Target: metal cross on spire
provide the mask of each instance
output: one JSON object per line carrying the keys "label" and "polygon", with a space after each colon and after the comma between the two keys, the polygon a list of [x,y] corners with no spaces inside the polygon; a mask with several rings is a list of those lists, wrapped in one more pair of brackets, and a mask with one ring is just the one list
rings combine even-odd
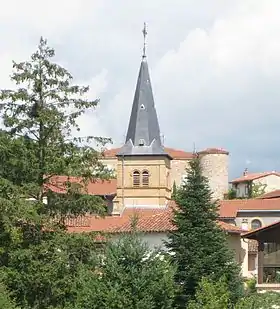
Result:
{"label": "metal cross on spire", "polygon": [[147,32],[146,23],[144,23],[144,27],[142,31],[144,38],[144,40],[143,53],[142,57],[143,59],[146,58],[146,40]]}

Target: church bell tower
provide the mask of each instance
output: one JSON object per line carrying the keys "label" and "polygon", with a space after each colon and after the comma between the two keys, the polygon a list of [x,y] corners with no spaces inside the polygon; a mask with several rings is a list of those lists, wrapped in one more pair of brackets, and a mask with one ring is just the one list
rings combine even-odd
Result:
{"label": "church bell tower", "polygon": [[117,155],[118,160],[117,169],[117,188],[116,207],[120,212],[125,208],[133,207],[136,208],[155,208],[166,207],[167,202],[171,197],[170,171],[172,158],[165,150],[160,135],[160,129],[155,106],[153,95],[146,54],[146,37],[147,33],[146,26],[144,23],[143,36],[144,34],[144,45],[142,58],[128,127],[125,143],[121,148]]}

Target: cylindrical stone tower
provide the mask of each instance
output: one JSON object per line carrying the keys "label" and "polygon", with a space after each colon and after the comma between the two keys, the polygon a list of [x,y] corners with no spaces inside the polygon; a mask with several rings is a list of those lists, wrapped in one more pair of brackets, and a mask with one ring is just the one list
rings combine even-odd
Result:
{"label": "cylindrical stone tower", "polygon": [[213,193],[213,199],[224,199],[224,195],[228,193],[228,181],[229,183],[228,174],[228,170],[229,152],[223,149],[215,148],[209,148],[202,151],[198,152],[200,158],[203,171],[203,175],[208,178],[210,187]]}

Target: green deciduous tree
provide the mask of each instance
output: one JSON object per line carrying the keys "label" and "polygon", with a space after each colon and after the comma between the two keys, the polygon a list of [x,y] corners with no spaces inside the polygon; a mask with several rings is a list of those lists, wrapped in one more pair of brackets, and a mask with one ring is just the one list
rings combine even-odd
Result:
{"label": "green deciduous tree", "polygon": [[12,299],[10,294],[7,290],[5,286],[1,283],[0,284],[0,308],[3,309],[18,309],[20,308],[16,308],[16,306]]}
{"label": "green deciduous tree", "polygon": [[266,184],[256,183],[252,183],[249,194],[249,198],[256,198],[264,194],[265,194],[265,190],[267,186]]}
{"label": "green deciduous tree", "polygon": [[280,307],[280,297],[279,293],[267,292],[266,293],[258,294],[250,295],[252,296],[242,298],[234,308],[235,309],[279,309]]}
{"label": "green deciduous tree", "polygon": [[235,189],[231,188],[228,190],[228,192],[226,198],[230,200],[236,199],[237,197],[237,191]]}
{"label": "green deciduous tree", "polygon": [[180,291],[177,296],[175,305],[179,308],[184,308],[189,301],[194,298],[199,283],[203,277],[218,281],[224,275],[230,287],[231,295],[231,299],[235,301],[241,291],[242,287],[239,268],[235,263],[226,241],[226,235],[217,224],[218,215],[217,208],[217,203],[213,201],[207,179],[203,176],[199,158],[196,156],[190,163],[190,167],[187,171],[187,177],[185,182],[177,192],[175,201],[178,207],[174,212],[174,224],[178,229],[170,233],[167,245],[173,253],[174,263],[177,264],[177,270],[175,278],[177,283],[180,287]]}
{"label": "green deciduous tree", "polygon": [[[98,100],[88,100],[86,96],[89,88],[73,84],[73,77],[67,70],[53,62],[54,50],[48,46],[46,40],[41,39],[38,48],[29,61],[13,64],[12,80],[16,85],[15,90],[1,90],[0,95],[2,117],[5,128],[0,134],[0,268],[8,288],[21,308],[62,308],[69,303],[74,303],[76,295],[75,282],[83,269],[93,269],[95,264],[92,235],[72,235],[66,232],[66,222],[69,217],[75,217],[89,213],[104,213],[104,203],[100,198],[84,194],[87,182],[94,177],[105,177],[103,165],[98,162],[98,152],[92,148],[90,143],[94,141],[99,145],[103,145],[109,140],[93,136],[79,137],[78,118],[87,110],[96,107]],[[48,190],[48,184],[53,175],[80,176],[81,183],[74,185],[67,181],[62,184],[64,194],[54,194]],[[44,203],[44,197],[48,197],[48,204]],[[73,137],[74,130],[77,137]]]}
{"label": "green deciduous tree", "polygon": [[217,281],[217,283],[203,277],[199,284],[195,295],[195,299],[190,302],[187,309],[226,309],[230,308],[230,295],[227,283],[224,277]]}
{"label": "green deciduous tree", "polygon": [[173,300],[175,289],[173,277],[174,273],[174,269],[171,265],[169,259],[165,257],[157,252],[151,252],[147,246],[135,233],[122,237],[117,241],[110,244],[105,251],[102,262],[99,269],[99,279],[97,280],[95,275],[91,275],[87,274],[87,281],[83,281],[86,286],[82,288],[79,294],[79,300],[76,305],[75,309],[85,308],[86,309],[115,309],[119,308],[132,309],[169,309],[173,308]]}

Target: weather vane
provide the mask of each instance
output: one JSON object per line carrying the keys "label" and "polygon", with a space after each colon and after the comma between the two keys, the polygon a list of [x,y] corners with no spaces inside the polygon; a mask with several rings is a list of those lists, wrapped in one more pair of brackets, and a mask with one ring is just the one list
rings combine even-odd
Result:
{"label": "weather vane", "polygon": [[144,27],[142,31],[144,38],[143,54],[142,58],[145,58],[146,56],[146,40],[147,32],[146,23],[144,23]]}

